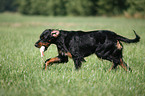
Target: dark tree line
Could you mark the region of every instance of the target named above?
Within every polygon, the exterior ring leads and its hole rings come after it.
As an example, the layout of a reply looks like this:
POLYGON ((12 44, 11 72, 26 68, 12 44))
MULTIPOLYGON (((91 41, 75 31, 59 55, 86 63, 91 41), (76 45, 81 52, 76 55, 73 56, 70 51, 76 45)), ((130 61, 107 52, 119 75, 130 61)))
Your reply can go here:
POLYGON ((9 11, 15 12, 19 12, 23 14, 30 15, 43 15, 62 16, 70 15, 75 16, 93 16, 104 15, 108 16, 117 15, 123 15, 124 13, 129 15, 131 16, 135 16, 133 15, 138 14, 142 16, 145 16, 145 0, 0 0, 0 12, 9 11))

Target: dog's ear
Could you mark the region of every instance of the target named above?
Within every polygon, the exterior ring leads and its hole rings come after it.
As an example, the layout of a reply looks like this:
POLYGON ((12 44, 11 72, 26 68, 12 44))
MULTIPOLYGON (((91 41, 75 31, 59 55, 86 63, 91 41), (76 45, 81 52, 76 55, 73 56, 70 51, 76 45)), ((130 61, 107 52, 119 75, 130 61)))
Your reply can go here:
POLYGON ((53 30, 51 33, 52 36, 56 38, 57 37, 58 37, 60 32, 57 30, 53 30))

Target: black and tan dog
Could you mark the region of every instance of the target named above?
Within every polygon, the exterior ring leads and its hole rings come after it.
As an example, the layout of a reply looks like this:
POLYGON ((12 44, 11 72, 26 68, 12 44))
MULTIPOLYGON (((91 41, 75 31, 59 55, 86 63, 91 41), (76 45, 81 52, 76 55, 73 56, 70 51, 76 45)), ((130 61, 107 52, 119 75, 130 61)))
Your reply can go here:
POLYGON ((68 31, 62 30, 46 29, 40 36, 40 40, 37 41, 35 45, 38 48, 42 47, 40 46, 45 46, 45 51, 46 51, 50 44, 54 44, 57 46, 58 52, 58 56, 54 58, 51 58, 45 61, 45 71, 47 67, 47 66, 54 63, 64 63, 68 62, 68 57, 72 58, 74 62, 76 70, 77 69, 79 69, 81 67, 82 63, 82 61, 85 61, 84 58, 94 53, 100 58, 103 59, 113 62, 113 66, 109 70, 114 69, 119 65, 123 67, 126 71, 131 71, 131 69, 123 60, 122 52, 123 48, 123 46, 121 42, 119 41, 122 41, 128 43, 134 43, 139 42, 140 38, 136 33, 134 30, 136 37, 135 39, 129 39, 119 35, 111 31, 105 30, 99 30, 86 32, 80 31, 68 31))

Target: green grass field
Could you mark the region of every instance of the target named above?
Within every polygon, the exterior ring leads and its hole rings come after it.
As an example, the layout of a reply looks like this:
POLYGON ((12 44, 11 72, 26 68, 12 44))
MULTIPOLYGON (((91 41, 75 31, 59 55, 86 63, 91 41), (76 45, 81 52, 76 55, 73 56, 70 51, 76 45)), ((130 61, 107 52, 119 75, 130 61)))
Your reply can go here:
MULTIPOLYGON (((121 17, 59 17, 33 16, 25 16, 18 14, 4 13, 0 15, 0 96, 145 96, 145 49, 145 19, 129 19, 121 17), (70 58, 68 63, 64 64, 54 65, 48 68, 47 71, 42 70, 43 63, 41 59, 39 49, 34 47, 34 43, 38 40, 40 35, 45 28, 50 28, 70 30, 82 30, 86 31, 91 30, 105 29, 114 31, 119 34, 129 38, 134 38, 135 36, 132 30, 136 30, 136 31, 141 37, 141 41, 136 44, 124 44, 124 52, 123 50, 124 59, 128 64, 132 68, 133 72, 126 72, 120 67, 115 71, 107 72, 112 65, 112 63, 107 61, 98 59, 94 54, 84 59, 88 62, 83 63, 81 70, 77 71, 76 72, 73 62, 70 58)), ((55 45, 51 45, 45 53, 44 59, 46 59, 57 56, 57 50, 55 45)))

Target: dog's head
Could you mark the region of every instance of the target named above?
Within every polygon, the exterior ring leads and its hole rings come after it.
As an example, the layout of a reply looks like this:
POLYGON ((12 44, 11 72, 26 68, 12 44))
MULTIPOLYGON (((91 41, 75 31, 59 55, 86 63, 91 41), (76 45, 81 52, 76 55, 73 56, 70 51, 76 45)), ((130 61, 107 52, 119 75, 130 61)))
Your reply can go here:
POLYGON ((45 32, 44 30, 40 36, 40 39, 35 43, 35 47, 40 48, 42 47, 40 46, 45 46, 45 52, 51 43, 52 44, 59 35, 60 32, 58 30, 52 29, 46 29, 45 32))

